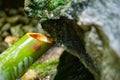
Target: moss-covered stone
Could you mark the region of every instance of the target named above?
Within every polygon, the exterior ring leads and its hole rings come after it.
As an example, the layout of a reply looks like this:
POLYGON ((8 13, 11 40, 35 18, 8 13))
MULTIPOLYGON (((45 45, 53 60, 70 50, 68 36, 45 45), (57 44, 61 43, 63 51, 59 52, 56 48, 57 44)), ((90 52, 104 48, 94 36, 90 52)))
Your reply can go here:
POLYGON ((94 76, 96 80, 119 80, 120 78, 120 66, 119 68, 120 62, 120 37, 119 39, 120 31, 120 25, 119 23, 120 17, 119 11, 120 12, 119 6, 120 0, 114 1, 116 0, 66 0, 62 2, 64 0, 36 0, 38 1, 30 0, 25 0, 26 6, 25 4, 25 9, 28 14, 29 15, 35 17, 40 17, 42 22, 41 24, 42 24, 43 29, 47 31, 51 36, 55 38, 57 44, 58 44, 65 48, 65 50, 78 58, 84 65, 94 76))

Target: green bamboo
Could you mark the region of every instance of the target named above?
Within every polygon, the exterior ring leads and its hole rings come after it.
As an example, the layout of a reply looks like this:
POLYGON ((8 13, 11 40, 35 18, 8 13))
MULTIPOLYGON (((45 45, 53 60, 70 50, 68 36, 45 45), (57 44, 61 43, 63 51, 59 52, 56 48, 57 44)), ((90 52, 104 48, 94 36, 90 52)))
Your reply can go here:
POLYGON ((0 80, 14 80, 19 77, 27 70, 30 65, 34 62, 44 53, 49 49, 52 44, 52 41, 43 35, 38 33, 28 33, 26 34, 19 40, 5 51, 0 55, 0 80))

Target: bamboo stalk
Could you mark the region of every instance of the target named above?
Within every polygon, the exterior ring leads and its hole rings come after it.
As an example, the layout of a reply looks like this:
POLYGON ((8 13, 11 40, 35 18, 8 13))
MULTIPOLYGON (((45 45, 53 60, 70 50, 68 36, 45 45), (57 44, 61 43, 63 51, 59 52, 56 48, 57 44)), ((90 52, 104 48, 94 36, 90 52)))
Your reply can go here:
POLYGON ((49 39, 43 35, 38 33, 28 33, 26 34, 19 40, 5 51, 0 55, 0 80, 14 80, 22 75, 33 62, 37 60, 40 56, 48 50, 52 44, 52 40, 49 39))

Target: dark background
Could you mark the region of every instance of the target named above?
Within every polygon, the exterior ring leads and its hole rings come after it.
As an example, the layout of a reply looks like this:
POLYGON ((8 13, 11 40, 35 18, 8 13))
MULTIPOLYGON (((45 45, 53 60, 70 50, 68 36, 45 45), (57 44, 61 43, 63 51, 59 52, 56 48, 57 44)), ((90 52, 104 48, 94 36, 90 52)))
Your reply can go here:
POLYGON ((24 7, 24 0, 0 0, 0 10, 3 9, 1 10, 8 8, 15 8, 24 7))

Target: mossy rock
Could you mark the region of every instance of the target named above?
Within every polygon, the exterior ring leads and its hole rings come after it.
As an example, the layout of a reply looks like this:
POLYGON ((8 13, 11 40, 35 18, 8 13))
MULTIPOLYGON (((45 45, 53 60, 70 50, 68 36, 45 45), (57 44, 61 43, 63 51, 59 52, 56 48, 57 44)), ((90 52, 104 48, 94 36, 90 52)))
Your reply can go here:
MULTIPOLYGON (((119 68, 120 62, 120 37, 119 39, 120 31, 120 25, 118 21, 120 20, 120 16, 119 12, 120 12, 119 6, 120 0, 115 1, 115 0, 88 0, 25 0, 25 10, 28 15, 29 16, 36 17, 40 17, 40 21, 44 30, 45 30, 55 39, 57 44, 61 46, 69 53, 70 53, 75 56, 80 60, 80 62, 84 64, 84 67, 88 69, 88 70, 96 80, 119 80, 120 78, 120 66, 119 68)), ((82 80, 81 78, 79 79, 75 79, 78 80, 82 80)))

